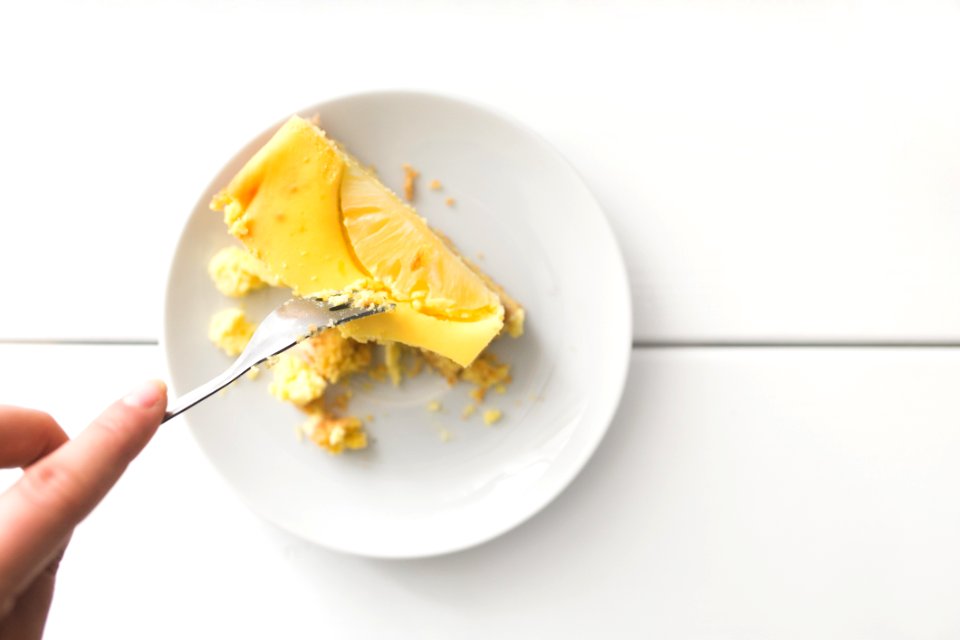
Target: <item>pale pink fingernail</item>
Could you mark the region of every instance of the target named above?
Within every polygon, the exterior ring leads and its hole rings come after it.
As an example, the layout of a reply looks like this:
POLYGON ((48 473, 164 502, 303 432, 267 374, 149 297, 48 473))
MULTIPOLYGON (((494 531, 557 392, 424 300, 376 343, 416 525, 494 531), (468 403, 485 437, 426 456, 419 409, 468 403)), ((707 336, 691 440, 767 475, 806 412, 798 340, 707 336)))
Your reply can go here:
POLYGON ((146 409, 155 405, 160 399, 165 387, 164 383, 159 381, 148 381, 133 391, 129 393, 123 398, 123 402, 129 406, 146 409))

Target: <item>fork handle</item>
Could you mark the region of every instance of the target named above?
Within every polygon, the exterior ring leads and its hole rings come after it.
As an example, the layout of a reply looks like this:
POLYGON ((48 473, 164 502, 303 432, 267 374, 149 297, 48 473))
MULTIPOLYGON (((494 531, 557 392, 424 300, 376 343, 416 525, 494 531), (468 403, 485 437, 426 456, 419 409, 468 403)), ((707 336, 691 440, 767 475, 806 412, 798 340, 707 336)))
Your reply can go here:
POLYGON ((170 404, 162 419, 161 424, 173 418, 219 391, 237 379, 247 371, 249 367, 238 370, 231 367, 216 377, 181 396, 170 404))

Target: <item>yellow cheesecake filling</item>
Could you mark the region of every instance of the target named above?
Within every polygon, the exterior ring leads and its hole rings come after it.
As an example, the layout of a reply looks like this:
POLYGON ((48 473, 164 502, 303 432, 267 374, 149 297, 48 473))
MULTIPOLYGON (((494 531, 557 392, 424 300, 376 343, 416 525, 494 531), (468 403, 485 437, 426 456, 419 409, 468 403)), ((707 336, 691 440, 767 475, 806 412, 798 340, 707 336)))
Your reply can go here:
POLYGON ((278 281, 303 296, 326 290, 370 290, 382 293, 396 305, 395 310, 346 324, 341 329, 343 335, 359 341, 397 342, 437 352, 462 366, 468 366, 504 327, 504 308, 498 295, 410 207, 308 121, 294 116, 260 149, 211 203, 212 208, 223 212, 229 232, 239 239, 278 281))

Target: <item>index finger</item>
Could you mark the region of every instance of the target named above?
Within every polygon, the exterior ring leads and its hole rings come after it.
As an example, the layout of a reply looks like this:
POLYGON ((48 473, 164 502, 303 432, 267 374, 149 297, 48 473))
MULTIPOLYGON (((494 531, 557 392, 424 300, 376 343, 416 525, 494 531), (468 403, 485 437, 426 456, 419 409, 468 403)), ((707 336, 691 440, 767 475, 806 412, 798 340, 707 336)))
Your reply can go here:
POLYGON ((27 469, 21 479, 0 497, 0 597, 0 602, 20 592, 43 568, 49 558, 56 554, 72 530, 99 502, 158 429, 166 404, 166 390, 162 383, 152 382, 111 406, 77 437, 27 469))

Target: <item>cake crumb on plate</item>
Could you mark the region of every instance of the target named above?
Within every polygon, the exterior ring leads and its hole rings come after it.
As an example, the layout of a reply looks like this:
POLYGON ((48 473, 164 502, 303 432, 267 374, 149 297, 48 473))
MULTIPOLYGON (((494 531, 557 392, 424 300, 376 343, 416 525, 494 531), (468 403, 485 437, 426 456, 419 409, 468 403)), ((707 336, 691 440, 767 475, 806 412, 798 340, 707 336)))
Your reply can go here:
POLYGON ((404 163, 402 167, 404 171, 404 182, 403 186, 405 199, 409 202, 413 201, 415 194, 415 180, 421 174, 409 164, 404 163))
POLYGON ((499 421, 502 417, 502 412, 498 409, 489 409, 484 411, 482 416, 485 424, 489 426, 499 421))

